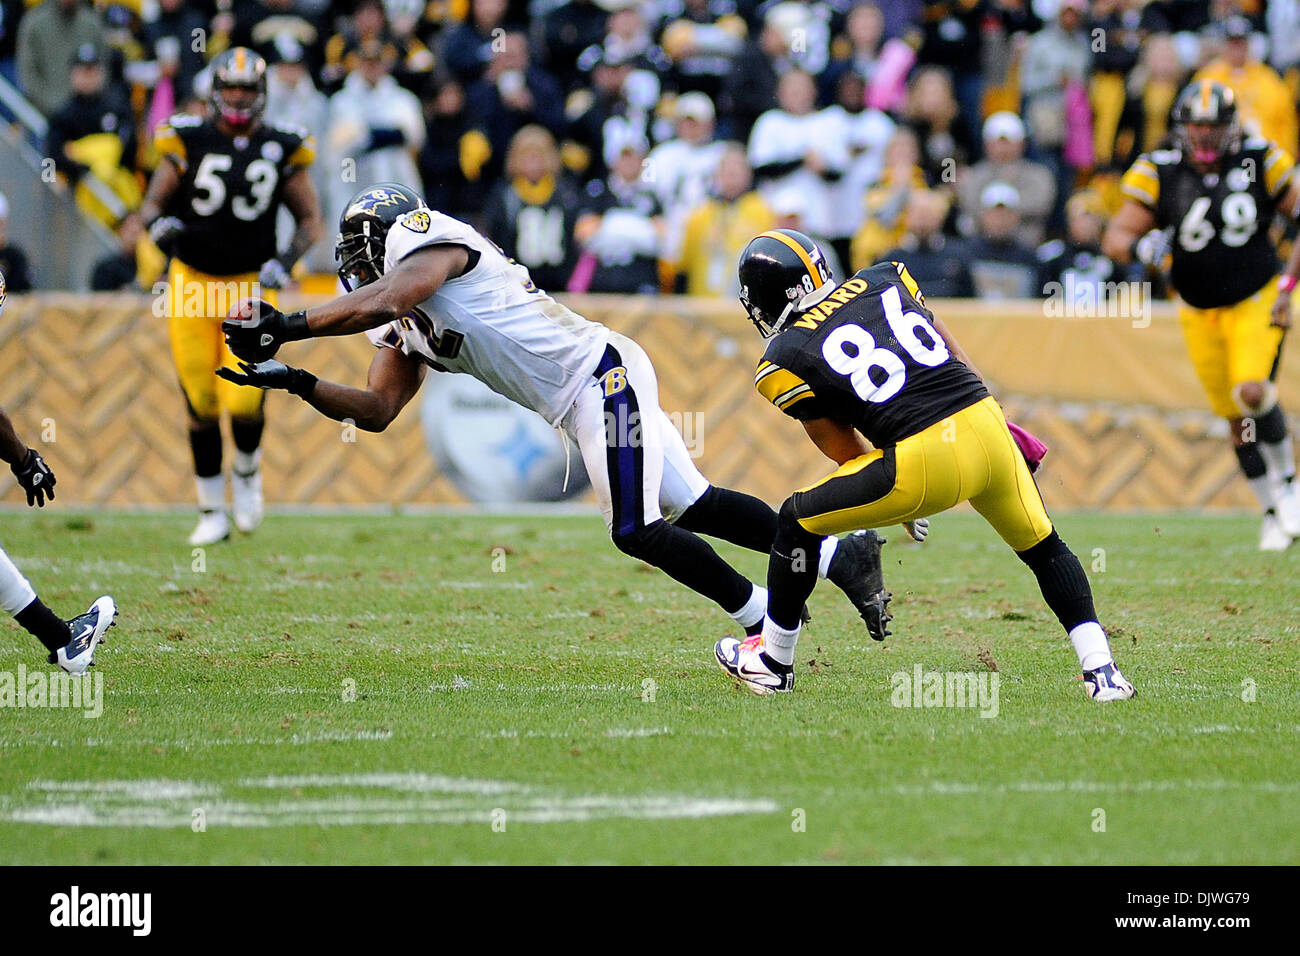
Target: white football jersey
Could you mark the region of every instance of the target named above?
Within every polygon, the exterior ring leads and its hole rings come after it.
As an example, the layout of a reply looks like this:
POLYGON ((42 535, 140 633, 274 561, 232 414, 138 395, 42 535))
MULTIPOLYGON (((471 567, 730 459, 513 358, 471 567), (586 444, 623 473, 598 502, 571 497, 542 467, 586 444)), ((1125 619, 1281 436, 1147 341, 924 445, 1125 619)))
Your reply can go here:
POLYGON ((409 213, 390 228, 386 242, 385 273, 412 252, 431 244, 456 244, 470 249, 472 265, 464 275, 446 281, 434 295, 401 319, 366 333, 376 346, 395 348, 423 360, 438 370, 471 374, 498 393, 543 416, 551 426, 558 425, 592 375, 605 349, 610 330, 571 311, 534 286, 526 268, 503 255, 500 249, 467 224, 431 209, 420 209, 409 213))

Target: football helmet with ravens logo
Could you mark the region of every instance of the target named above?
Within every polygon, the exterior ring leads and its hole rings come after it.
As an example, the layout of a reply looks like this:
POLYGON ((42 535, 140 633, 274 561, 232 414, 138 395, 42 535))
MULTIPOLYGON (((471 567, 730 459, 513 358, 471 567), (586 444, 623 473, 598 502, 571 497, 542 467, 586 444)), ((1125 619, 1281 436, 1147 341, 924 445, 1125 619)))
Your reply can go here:
POLYGON ((387 235, 392 226, 404 216, 424 207, 423 198, 414 190, 397 183, 387 182, 367 187, 356 194, 348 204, 341 216, 335 250, 339 277, 345 288, 350 291, 375 281, 382 275, 387 235))
POLYGON ((752 321, 765 339, 781 331, 792 314, 818 302, 834 289, 834 282, 822 250, 809 236, 793 229, 775 229, 763 233, 753 239, 743 251, 739 265, 739 296, 752 321))

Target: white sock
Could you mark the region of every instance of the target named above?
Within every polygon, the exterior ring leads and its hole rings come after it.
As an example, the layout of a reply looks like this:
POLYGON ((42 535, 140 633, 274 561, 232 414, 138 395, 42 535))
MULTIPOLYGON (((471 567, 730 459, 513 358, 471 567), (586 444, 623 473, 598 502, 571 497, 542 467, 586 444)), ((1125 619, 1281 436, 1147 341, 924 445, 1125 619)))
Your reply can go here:
POLYGON ((748 632, 751 628, 762 620, 766 614, 768 593, 765 587, 754 584, 751 594, 747 602, 737 611, 730 614, 736 622, 748 632))
POLYGON ((4 551, 0 549, 0 607, 10 615, 16 615, 35 600, 36 595, 30 584, 4 551))
POLYGON ((1248 483, 1260 504, 1263 511, 1268 512, 1275 509, 1275 501, 1273 485, 1267 472, 1265 474, 1254 478, 1248 478, 1248 483))
POLYGON ((1288 433, 1280 442, 1268 442, 1260 441, 1258 445, 1261 456, 1264 460, 1268 476, 1281 487, 1294 479, 1296 471, 1292 436, 1288 433))
POLYGON ((1110 647, 1105 633, 1099 623, 1090 621, 1078 625, 1068 633, 1082 668, 1085 672, 1097 669, 1113 661, 1110 647))
POLYGON ((260 466, 261 451, 260 447, 253 452, 235 451, 233 469, 236 474, 243 476, 247 476, 256 472, 260 466))
POLYGON ((196 482, 198 502, 201 510, 208 511, 223 510, 225 506, 225 477, 221 474, 209 477, 197 477, 196 482))
POLYGON ((792 666, 794 662, 794 651, 800 635, 800 624, 792 630, 784 629, 775 624, 769 616, 763 621, 763 649, 773 660, 786 665, 792 666))
POLYGON ((818 571, 819 578, 824 579, 826 578, 831 563, 839 545, 839 539, 834 536, 827 536, 821 541, 818 571))

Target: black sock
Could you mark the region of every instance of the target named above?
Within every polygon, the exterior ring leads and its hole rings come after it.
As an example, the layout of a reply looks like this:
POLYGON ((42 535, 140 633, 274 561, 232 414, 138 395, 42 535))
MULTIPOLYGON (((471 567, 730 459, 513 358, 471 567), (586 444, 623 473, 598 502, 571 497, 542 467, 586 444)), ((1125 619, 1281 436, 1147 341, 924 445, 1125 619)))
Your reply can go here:
POLYGON ((1059 537, 1054 530, 1049 537, 1017 555, 1031 568, 1036 577, 1045 601, 1067 632, 1085 622, 1097 620, 1089 582, 1080 562, 1059 537))
POLYGON ((219 422, 204 423, 200 427, 191 426, 189 434, 196 476, 200 478, 213 477, 220 474, 222 469, 222 439, 219 422))
POLYGON ((64 646, 71 640, 71 633, 67 623, 44 605, 38 597, 15 615, 15 620, 24 628, 36 637, 49 651, 55 651, 64 646))
POLYGON ((1241 445, 1234 446, 1234 451, 1238 459, 1241 470, 1248 479, 1254 479, 1266 475, 1266 464, 1256 442, 1249 442, 1241 445))
POLYGON ((622 551, 662 570, 675 580, 717 603, 730 615, 743 608, 753 592, 753 584, 721 558, 708 543, 691 532, 660 519, 629 534, 614 535, 614 543, 622 551))
POLYGON ((697 534, 706 534, 752 550, 764 553, 770 551, 776 536, 778 521, 777 512, 760 499, 733 490, 711 486, 708 490, 677 519, 675 526, 697 534))
POLYGON ((261 418, 255 419, 232 419, 231 424, 232 437, 236 448, 240 451, 249 454, 256 452, 260 445, 265 425, 265 420, 261 418))
POLYGON ((1260 442, 1277 443, 1285 439, 1288 433, 1288 428, 1284 412, 1279 404, 1275 404, 1269 412, 1256 419, 1256 437, 1260 442))
POLYGON ((791 631, 800 624, 802 609, 817 584, 822 536, 805 530, 798 522, 791 500, 787 500, 780 511, 778 531, 770 553, 767 582, 768 594, 768 616, 777 626, 791 631))

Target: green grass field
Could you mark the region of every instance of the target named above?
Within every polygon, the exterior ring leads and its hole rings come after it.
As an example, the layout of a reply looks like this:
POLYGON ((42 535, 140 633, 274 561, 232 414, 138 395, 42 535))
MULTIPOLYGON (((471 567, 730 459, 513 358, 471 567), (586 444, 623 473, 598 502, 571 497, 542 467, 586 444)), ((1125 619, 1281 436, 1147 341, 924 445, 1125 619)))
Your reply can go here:
MULTIPOLYGON (((730 624, 713 606, 611 548, 597 516, 272 515, 259 533, 207 549, 205 571, 193 571, 188 515, 74 515, 54 508, 38 514, 5 512, 2 542, 50 605, 69 617, 105 589, 117 597, 122 613, 98 659, 105 686, 102 717, 70 709, 0 708, 0 863, 48 863, 1300 863, 1300 631, 1300 551, 1273 557, 1254 551, 1256 520, 1247 517, 1065 516, 1058 526, 1091 571, 1099 608, 1138 700, 1099 706, 1084 697, 1071 648, 1040 601, 1030 574, 974 515, 941 515, 923 548, 892 531, 885 569, 895 597, 894 637, 875 645, 837 591, 823 581, 811 604, 815 619, 800 646, 796 693, 759 699, 730 683, 712 663, 711 644, 730 624), (998 716, 967 708, 899 708, 891 705, 892 674, 924 670, 999 672, 998 716)), ((0 626, 0 673, 42 666, 37 643, 11 622, 0 626)), ((760 576, 765 559, 723 546, 744 571, 760 576)))

